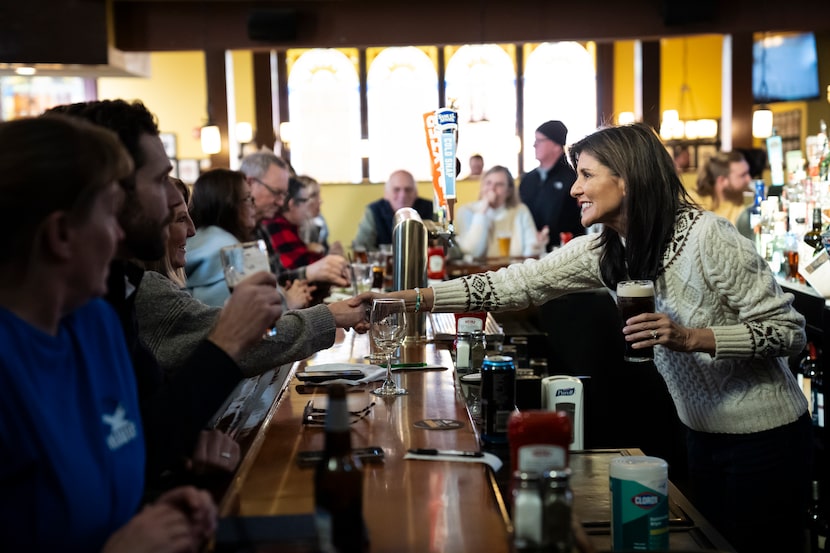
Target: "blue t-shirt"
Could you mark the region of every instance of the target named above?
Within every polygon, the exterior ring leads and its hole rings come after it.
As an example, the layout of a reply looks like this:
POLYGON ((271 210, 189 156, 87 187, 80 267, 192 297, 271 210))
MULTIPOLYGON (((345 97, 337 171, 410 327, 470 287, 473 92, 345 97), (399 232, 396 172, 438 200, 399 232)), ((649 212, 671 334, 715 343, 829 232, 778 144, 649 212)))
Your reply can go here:
POLYGON ((145 453, 135 382, 120 322, 104 300, 94 300, 63 318, 57 336, 45 334, 4 309, 0 308, 0 548, 11 551, 99 551, 108 537, 127 522, 138 510, 143 492, 145 453))

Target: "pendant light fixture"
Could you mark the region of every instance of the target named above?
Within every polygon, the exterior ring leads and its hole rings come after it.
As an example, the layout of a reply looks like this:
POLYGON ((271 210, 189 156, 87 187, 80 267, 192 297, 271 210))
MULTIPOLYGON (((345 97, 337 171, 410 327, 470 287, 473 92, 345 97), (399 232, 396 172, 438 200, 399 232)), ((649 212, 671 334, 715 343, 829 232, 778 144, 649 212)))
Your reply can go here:
POLYGON ((697 114, 691 87, 688 83, 688 48, 687 39, 683 39, 681 66, 682 74, 682 81, 678 103, 678 110, 671 109, 663 111, 660 130, 660 136, 665 140, 710 140, 717 138, 718 128, 718 122, 714 119, 695 119, 697 114), (681 119, 681 115, 686 116, 693 117, 687 120, 681 119))

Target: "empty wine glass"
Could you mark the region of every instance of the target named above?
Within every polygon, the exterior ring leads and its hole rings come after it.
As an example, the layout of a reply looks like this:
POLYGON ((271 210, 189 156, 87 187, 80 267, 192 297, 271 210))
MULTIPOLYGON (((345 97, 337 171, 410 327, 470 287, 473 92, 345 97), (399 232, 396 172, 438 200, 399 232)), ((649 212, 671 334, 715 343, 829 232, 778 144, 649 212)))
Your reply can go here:
POLYGON ((404 299, 380 298, 374 300, 370 317, 371 328, 370 333, 377 350, 386 355, 387 369, 386 378, 382 386, 372 391, 375 395, 386 396, 404 395, 408 391, 398 387, 392 379, 391 360, 394 350, 400 346, 406 333, 406 309, 404 299))
MULTIPOLYGON (((220 248, 220 259, 223 267, 226 283, 231 293, 236 285, 254 273, 262 271, 271 272, 270 263, 266 245, 263 240, 251 241, 220 248)), ((273 326, 266 332, 266 336, 276 336, 276 330, 273 326)))

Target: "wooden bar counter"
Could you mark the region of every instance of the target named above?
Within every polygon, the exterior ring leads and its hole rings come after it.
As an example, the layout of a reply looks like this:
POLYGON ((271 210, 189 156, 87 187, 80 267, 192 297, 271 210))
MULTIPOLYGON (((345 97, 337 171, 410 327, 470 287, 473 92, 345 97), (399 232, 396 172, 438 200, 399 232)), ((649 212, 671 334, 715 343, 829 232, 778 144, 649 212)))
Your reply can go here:
MULTIPOLYGON (((394 552, 453 552, 470 551, 499 553, 509 551, 509 522, 504 503, 488 467, 480 463, 410 460, 402 459, 409 448, 479 450, 478 435, 462 400, 457 395, 450 354, 429 344, 422 347, 428 364, 443 366, 446 370, 401 370, 394 373, 410 394, 387 399, 369 394, 380 382, 360 387, 360 392, 348 394, 350 410, 358 411, 375 402, 367 416, 353 423, 352 447, 378 446, 383 448, 385 459, 382 464, 364 464, 364 514, 373 553, 394 552), (463 427, 455 430, 427 430, 415 427, 414 423, 425 419, 460 420, 463 427)), ((323 449, 323 427, 302 424, 304 409, 310 400, 316 408, 324 408, 326 403, 325 388, 305 388, 312 393, 300 393, 294 373, 305 365, 339 362, 361 362, 368 349, 368 338, 349 331, 337 345, 293 367, 285 388, 262 423, 258 438, 253 441, 220 505, 220 516, 289 515, 313 512, 313 469, 298 467, 295 456, 300 451, 323 449)))
MULTIPOLYGON (((385 456, 383 463, 364 463, 363 508, 372 552, 509 553, 512 528, 507 506, 510 500, 498 490, 508 481, 509 466, 501 468, 498 478, 482 463, 412 460, 403 460, 409 448, 479 450, 478 434, 455 383, 449 351, 428 344, 404 353, 404 362, 410 354, 432 366, 447 367, 443 370, 404 369, 394 373, 410 394, 386 399, 368 393, 381 382, 358 386, 348 396, 350 410, 354 412, 352 447, 381 446, 385 456), (461 428, 450 430, 427 430, 415 426, 416 422, 425 420, 460 421, 461 428)), ((337 344, 304 362, 294 364, 283 377, 272 376, 257 384, 269 409, 250 395, 242 403, 255 406, 242 415, 232 408, 234 420, 246 421, 249 437, 242 442, 243 460, 220 502, 221 517, 241 517, 307 515, 313 512, 313 469, 299 467, 296 461, 297 452, 323 449, 323 426, 303 424, 304 412, 310 401, 315 408, 326 408, 326 388, 304 386, 294 375, 303 367, 329 363, 363 363, 368 350, 368 337, 349 332, 340 334, 337 344), (250 430, 252 417, 258 420, 255 430, 250 430)), ((642 454, 638 449, 572 451, 571 462, 575 512, 598 551, 610 550, 610 497, 608 489, 608 465, 613 456, 642 454)), ((713 529, 676 487, 670 483, 670 548, 676 551, 732 551, 727 542, 713 529)), ((284 544, 274 549, 265 546, 255 551, 313 551, 308 548, 286 548, 284 544)), ((294 522, 283 519, 277 534, 294 522)), ((234 548, 221 551, 242 551, 234 548)))

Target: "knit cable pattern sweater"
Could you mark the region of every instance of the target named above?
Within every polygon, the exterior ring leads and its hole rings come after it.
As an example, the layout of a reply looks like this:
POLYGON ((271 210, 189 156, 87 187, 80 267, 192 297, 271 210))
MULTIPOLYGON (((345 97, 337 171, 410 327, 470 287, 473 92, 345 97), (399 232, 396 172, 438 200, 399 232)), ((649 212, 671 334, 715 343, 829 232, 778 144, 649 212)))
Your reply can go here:
MULTIPOLYGON (((663 256, 661 270, 655 283, 656 309, 687 328, 711 328, 716 340, 716 354, 675 352, 659 345, 655 347, 655 365, 666 382, 682 422, 692 429, 704 432, 742 434, 766 430, 793 422, 807 410, 807 403, 786 363, 785 356, 800 352, 805 345, 804 318, 792 308, 792 295, 783 292, 765 262, 755 251, 753 245, 726 220, 713 214, 695 209, 679 211, 672 239, 663 256)), ((434 286, 435 302, 433 310, 438 312, 512 310, 542 303, 572 291, 603 286, 599 263, 601 251, 597 234, 577 238, 539 260, 531 260, 493 272, 442 282, 434 286)))
MULTIPOLYGON (((179 288, 173 281, 157 272, 147 271, 136 293, 135 305, 139 322, 139 336, 156 357, 167 374, 174 373, 210 333, 222 308, 209 306, 194 298, 185 290, 179 288)), ((306 309, 284 312, 276 323, 276 335, 264 339, 245 353, 239 361, 240 368, 246 377, 254 376, 280 365, 305 358, 322 349, 329 347, 334 343, 336 326, 334 318, 327 306, 319 305, 306 309)))

